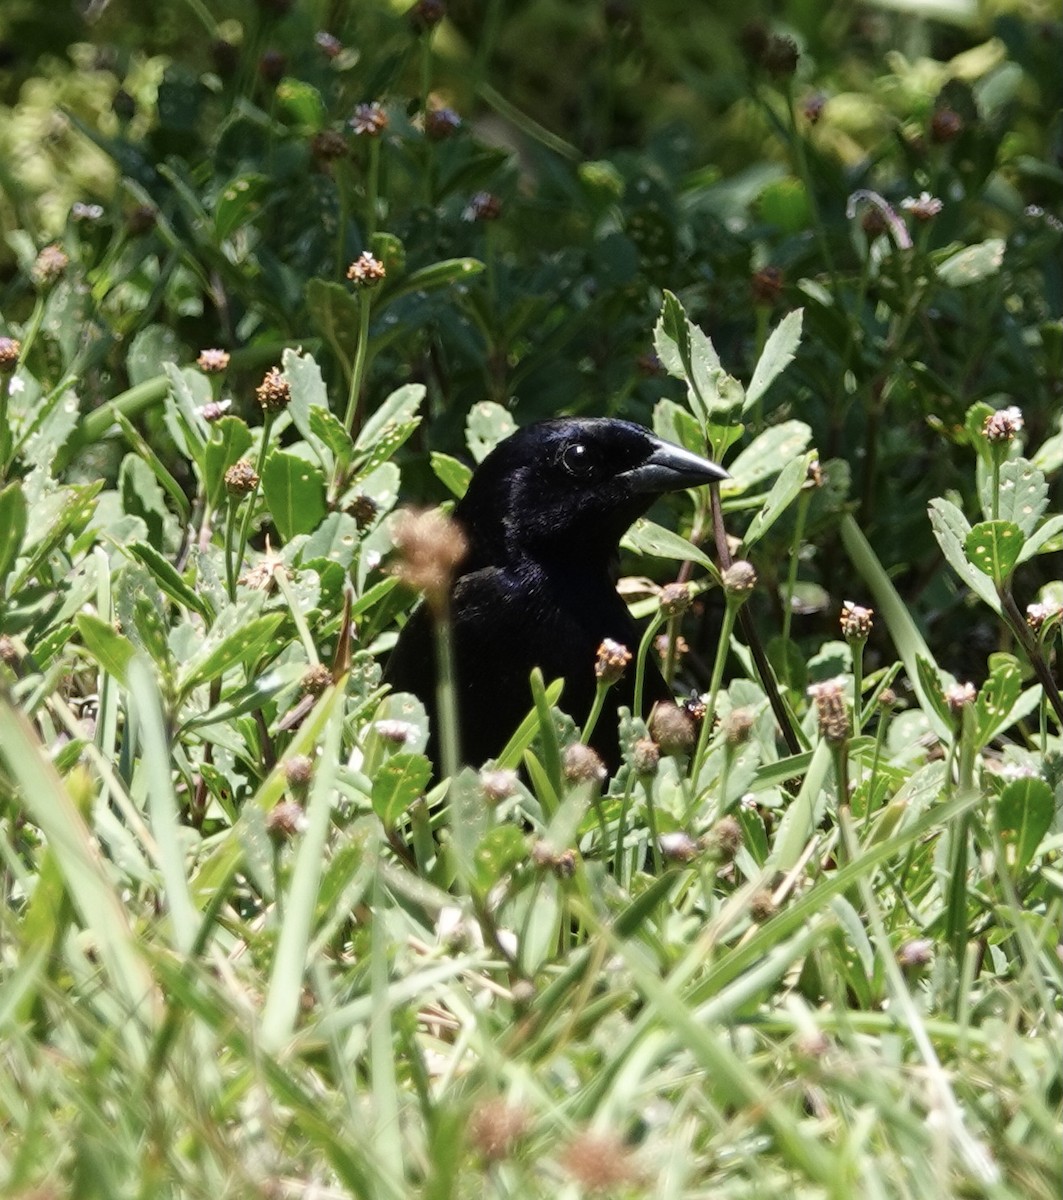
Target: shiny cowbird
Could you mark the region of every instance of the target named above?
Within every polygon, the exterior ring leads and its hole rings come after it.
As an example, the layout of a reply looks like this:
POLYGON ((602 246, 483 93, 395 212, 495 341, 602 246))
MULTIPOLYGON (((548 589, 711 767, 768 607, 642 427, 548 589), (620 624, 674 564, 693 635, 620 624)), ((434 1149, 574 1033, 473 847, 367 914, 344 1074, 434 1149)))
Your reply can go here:
MULTIPOLYGON (((526 426, 499 443, 480 464, 453 514, 468 539, 468 550, 454 577, 451 604, 461 742, 464 761, 477 765, 499 754, 532 705, 529 674, 537 666, 546 680, 565 679, 560 706, 582 725, 594 701, 596 654, 606 637, 636 651, 640 634, 616 589, 620 538, 660 494, 725 480, 728 473, 712 462, 660 439, 639 425, 616 419, 557 418, 526 426)), ((394 690, 411 692, 423 700, 434 728, 436 679, 431 616, 423 603, 404 626, 387 666, 386 678, 394 690)), ((633 706, 633 668, 609 692, 591 742, 611 771, 620 765, 617 706, 633 706)), ((671 694, 654 662, 646 663, 642 715, 671 694)), ((438 742, 433 731, 427 752, 439 766, 438 742)))

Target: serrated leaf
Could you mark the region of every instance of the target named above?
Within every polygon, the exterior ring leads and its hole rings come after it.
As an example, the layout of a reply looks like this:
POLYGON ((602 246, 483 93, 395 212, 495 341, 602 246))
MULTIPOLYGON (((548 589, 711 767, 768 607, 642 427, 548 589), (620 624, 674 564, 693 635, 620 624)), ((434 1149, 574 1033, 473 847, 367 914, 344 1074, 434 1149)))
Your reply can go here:
POLYGON ((168 681, 172 676, 173 658, 167 639, 167 629, 161 612, 148 597, 142 595, 137 597, 134 603, 134 625, 145 649, 168 681))
POLYGON ((1029 864, 1052 825, 1055 807, 1052 790, 1044 779, 1031 777, 1011 780, 1004 786, 997 804, 997 820, 1010 867, 1016 871, 1023 871, 1029 864))
POLYGON ((1022 692, 1022 675, 1018 662, 1010 656, 998 655, 990 674, 979 691, 975 705, 975 731, 976 749, 981 751, 1000 732, 1010 724, 1012 711, 1022 692))
POLYGON ((966 584, 990 607, 999 615, 1001 610, 999 598, 989 579, 971 564, 966 555, 965 546, 971 527, 958 507, 947 500, 936 498, 930 502, 928 508, 932 529, 947 562, 966 584))
POLYGON ((809 466, 816 456, 816 451, 809 451, 802 457, 793 459, 785 466, 773 485, 761 507, 755 515, 743 539, 743 545, 747 549, 756 543, 799 495, 806 481, 809 466))
POLYGON ((1063 540, 1063 515, 1055 515, 1046 520, 1042 525, 1026 538, 1018 560, 1021 563, 1038 554, 1048 552, 1058 552, 1061 548, 1061 540, 1063 540))
POLYGON ((387 830, 393 829, 409 807, 421 794, 431 779, 432 769, 430 763, 422 754, 400 753, 392 756, 381 765, 375 773, 372 785, 371 803, 374 811, 387 830))
POLYGON ((472 476, 472 469, 466 464, 450 455, 441 452, 433 451, 430 457, 432 470, 454 496, 460 499, 464 495, 472 476))
POLYGON ((198 656, 188 665, 179 682, 179 692, 185 696, 195 688, 223 675, 227 671, 256 657, 270 640, 284 619, 284 613, 273 613, 253 618, 212 645, 210 639, 198 656))
POLYGON ((241 458, 251 446, 252 438, 249 428, 241 418, 233 416, 223 416, 211 425, 209 441, 205 445, 203 457, 204 471, 204 485, 210 509, 217 507, 223 496, 225 484, 224 480, 225 472, 241 458))
POLYGON ((804 454, 811 440, 811 429, 802 421, 790 420, 770 427, 757 436, 727 468, 733 478, 721 484, 721 490, 728 494, 742 493, 750 490, 780 472, 795 458, 804 454))
POLYGON ((427 390, 420 384, 407 384, 391 393, 366 421, 355 443, 356 452, 362 455, 358 468, 358 477, 366 476, 387 460, 407 440, 422 420, 419 411, 427 390))
POLYGON ((801 340, 803 321, 803 309, 796 309, 786 315, 768 338, 749 384, 742 410, 747 412, 766 392, 771 384, 793 359, 801 340))
POLYGON ((714 578, 719 579, 718 568, 707 555, 692 543, 678 534, 643 517, 637 521, 626 534, 621 543, 624 547, 642 554, 679 561, 694 561, 711 573, 714 578))
POLYGON ((509 412, 499 404, 491 401, 482 401, 473 405, 466 420, 466 439, 471 455, 479 464, 497 444, 516 431, 516 424, 509 412))
POLYGON ((212 614, 210 607, 198 593, 183 578, 173 565, 148 543, 136 542, 124 548, 126 552, 142 564, 152 575, 162 591, 177 603, 209 619, 212 614))
POLYGON ((286 451, 276 450, 267 457, 262 473, 262 491, 271 516, 284 541, 290 541, 296 534, 312 532, 326 516, 326 484, 320 469, 306 460, 286 451))
MULTIPOLYGON (((999 474, 998 519, 1014 522, 1024 535, 1032 534, 1048 505, 1048 484, 1043 473, 1025 458, 1007 460, 1001 466, 999 474)), ((983 512, 988 518, 992 512, 993 473, 988 471, 984 474, 981 499, 983 512)))
POLYGON ((506 824, 490 829, 480 840, 473 853, 473 884, 480 895, 486 894, 508 874, 513 868, 527 859, 528 850, 526 836, 516 825, 506 824))
POLYGON ((710 338, 688 319, 680 301, 672 292, 665 290, 661 314, 654 328, 654 346, 663 366, 669 374, 686 382, 691 406, 699 421, 705 426, 713 413, 727 412, 739 406, 743 398, 741 385, 724 371, 710 338))
POLYGON ((81 613, 74 618, 83 646, 104 672, 112 677, 123 687, 127 686, 129 664, 136 653, 136 648, 129 639, 115 630, 110 624, 91 614, 81 613))
POLYGON ((27 527, 27 506, 25 497, 20 482, 13 482, 0 492, 0 591, 20 551, 27 527))
POLYGON ((314 436, 325 446, 335 462, 342 468, 346 468, 353 459, 355 451, 354 442, 340 420, 330 410, 314 407, 309 412, 309 426, 314 436))
POLYGON ((1022 531, 1013 521, 995 520, 980 523, 972 528, 965 540, 964 547, 968 560, 980 571, 991 578, 998 587, 1003 587, 1013 572, 1023 545, 1022 531))
POLYGON ((950 256, 937 266, 937 275, 948 287, 963 287, 978 283, 996 274, 1004 262, 1005 240, 1000 238, 992 238, 965 248, 950 256))

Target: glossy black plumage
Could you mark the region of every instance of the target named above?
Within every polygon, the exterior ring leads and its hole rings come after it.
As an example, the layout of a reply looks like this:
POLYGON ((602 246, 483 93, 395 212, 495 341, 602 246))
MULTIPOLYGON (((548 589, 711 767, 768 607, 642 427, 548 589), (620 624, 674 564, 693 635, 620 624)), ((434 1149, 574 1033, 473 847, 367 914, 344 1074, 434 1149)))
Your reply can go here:
MULTIPOLYGON (((604 638, 614 639, 636 652, 639 633, 616 589, 619 541, 630 525, 650 507, 656 495, 727 478, 721 467, 659 439, 643 427, 621 420, 561 418, 524 427, 499 444, 481 463, 453 514, 468 538, 469 550, 455 577, 451 601, 463 758, 476 766, 499 753, 532 704, 528 678, 537 665, 546 679, 565 678, 561 707, 582 724, 594 700, 596 651, 604 638)), ((412 692, 422 700, 435 724, 435 673, 431 621, 424 604, 409 619, 387 664, 386 679, 396 691, 412 692)), ((633 668, 611 691, 591 742, 611 770, 618 766, 617 705, 633 705, 633 668)), ((646 663, 644 711, 671 695, 654 662, 646 663)), ((439 765, 434 733, 428 751, 439 765)))

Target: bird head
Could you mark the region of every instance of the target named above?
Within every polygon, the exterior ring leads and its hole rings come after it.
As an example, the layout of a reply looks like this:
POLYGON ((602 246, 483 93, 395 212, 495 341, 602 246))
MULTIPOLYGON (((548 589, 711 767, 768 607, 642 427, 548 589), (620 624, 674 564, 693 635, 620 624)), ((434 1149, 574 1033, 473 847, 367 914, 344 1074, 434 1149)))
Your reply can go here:
POLYGON ((518 552, 538 559, 597 560, 614 556, 621 537, 634 520, 645 513, 658 495, 728 479, 727 471, 708 460, 659 438, 643 427, 623 420, 603 418, 557 418, 525 426, 498 444, 479 466, 454 514, 469 534, 471 546, 469 568, 500 562, 518 552))

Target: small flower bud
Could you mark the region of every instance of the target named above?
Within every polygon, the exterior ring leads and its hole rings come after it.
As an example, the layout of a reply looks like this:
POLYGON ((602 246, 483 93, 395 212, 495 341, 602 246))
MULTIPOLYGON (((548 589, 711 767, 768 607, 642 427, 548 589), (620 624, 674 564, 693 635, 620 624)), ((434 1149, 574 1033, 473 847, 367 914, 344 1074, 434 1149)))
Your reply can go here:
POLYGON ((755 923, 763 923, 775 915, 777 911, 777 907, 770 889, 761 889, 753 894, 750 899, 750 914, 755 923))
POLYGON ((868 238, 872 240, 886 232, 889 226, 886 216, 877 206, 868 206, 863 210, 860 221, 862 230, 868 238))
POLYGON ((359 258, 350 264, 347 271, 347 278, 353 282, 358 288, 373 288, 386 278, 387 271, 383 263, 367 250, 362 253, 359 258))
POLYGON ((656 742, 649 738, 639 738, 632 747, 632 766, 636 774, 641 777, 655 776, 659 766, 660 750, 656 742))
POLYGON ((757 582, 757 576, 752 564, 744 560, 736 560, 723 573, 723 583, 725 594, 730 597, 744 598, 753 590, 757 582))
POLYGON ((923 968, 932 961, 933 953, 933 942, 929 939, 911 939, 900 946, 896 953, 896 960, 901 967, 907 970, 923 968))
POLYGON ((807 691, 808 696, 814 700, 817 711, 819 734, 827 741, 833 744, 839 744, 847 740, 850 732, 849 715, 844 693, 844 683, 840 677, 811 685, 807 691))
POLYGON ((518 789, 518 779, 515 771, 503 769, 485 770, 480 771, 480 786, 485 799, 490 804, 495 806, 516 793, 518 789))
POLYGON ((1011 442, 1017 433, 1023 429, 1024 422, 1021 410, 1014 405, 987 416, 983 425, 983 433, 989 442, 1011 442))
POLYGON ((756 305, 768 307, 774 304, 781 292, 784 281, 784 274, 778 267, 768 266, 756 272, 752 277, 750 284, 753 301, 756 305))
POLYGON ((329 668, 323 664, 318 664, 309 668, 300 681, 300 688, 303 694, 318 697, 333 683, 332 674, 329 668))
POLYGON ((131 209, 127 215, 125 222, 128 233, 133 237, 141 236, 149 232, 155 227, 158 217, 157 211, 152 205, 138 205, 131 209))
POLYGON ((738 708, 731 710, 723 720, 721 726, 726 744, 731 747, 735 747, 745 744, 749 741, 755 718, 754 712, 747 708, 738 708))
POLYGON ((795 1040, 794 1049, 801 1058, 816 1061, 820 1060, 828 1054, 832 1047, 831 1039, 822 1031, 816 1030, 800 1034, 795 1040))
POLYGON ((964 127, 964 122, 961 116, 954 110, 949 107, 945 106, 935 110, 930 120, 930 132, 931 140, 938 144, 943 144, 954 140, 962 131, 964 127))
POLYGON ((223 372, 228 368, 230 361, 230 354, 222 349, 209 348, 202 350, 196 360, 196 364, 203 373, 210 374, 215 374, 223 372))
POLYGON ((809 464, 806 474, 806 478, 802 486, 803 489, 817 489, 822 487, 825 482, 825 477, 819 460, 814 458, 809 464))
POLYGON ((873 610, 857 605, 851 601, 845 600, 843 605, 840 621, 841 632, 846 641, 853 643, 862 643, 866 641, 870 634, 873 624, 873 610))
POLYGON ((650 733, 663 755, 674 756, 688 754, 693 750, 696 739, 696 730, 694 721, 684 709, 674 703, 660 702, 653 708, 648 725, 650 733))
POLYGON ((284 410, 289 404, 291 399, 290 385, 280 368, 273 367, 265 375, 262 382, 256 389, 255 393, 257 401, 263 412, 274 413, 284 410))
POLYGON ((611 639, 607 638, 599 645, 594 669, 596 678, 605 683, 611 685, 620 680, 632 658, 632 653, 623 645, 611 639))
POLYGON ((375 101, 370 103, 363 103, 358 105, 348 123, 350 128, 356 136, 378 137, 388 125, 388 117, 380 103, 375 101))
POLYGON ((232 76, 240 65, 240 52, 238 46, 231 42, 218 39, 211 44, 211 55, 215 70, 220 77, 225 78, 232 76))
POLYGON ((574 874, 576 866, 576 859, 574 851, 568 849, 561 851, 556 850, 550 843, 544 840, 539 840, 531 846, 531 857, 533 864, 541 869, 550 870, 560 877, 569 878, 574 874))
POLYGON ((584 1193, 595 1195, 620 1195, 644 1181, 642 1172, 629 1148, 617 1135, 606 1132, 597 1133, 588 1131, 579 1134, 570 1141, 560 1154, 559 1161, 564 1170, 581 1188, 584 1193))
POLYGON ((675 617, 684 614, 690 607, 692 603, 692 595, 688 585, 681 582, 673 582, 664 586, 660 593, 659 600, 661 611, 669 617, 675 617))
POLYGON ((290 840, 306 828, 306 817, 303 809, 299 804, 292 801, 281 801, 274 806, 266 816, 266 829, 272 840, 279 843, 290 840))
POLYGON ((601 783, 606 779, 607 771, 599 755, 590 747, 581 743, 573 743, 566 747, 563 756, 563 773, 568 783, 577 784, 586 782, 601 783))
POLYGON ((398 719, 381 719, 373 723, 373 729, 384 741, 396 746, 404 746, 410 743, 417 737, 418 731, 417 726, 409 722, 398 719))
POLYGON ((32 276, 35 283, 42 287, 46 287, 56 282, 64 273, 69 265, 69 258, 59 245, 53 243, 43 248, 38 254, 32 269, 32 276))
POLYGON ((231 406, 231 400, 223 400, 219 401, 210 401, 203 405, 198 409, 199 415, 208 423, 213 423, 220 419, 231 406))
POLYGON ((468 550, 466 537, 457 522, 439 510, 417 512, 408 509, 398 513, 392 527, 392 537, 398 556, 395 573, 411 587, 424 592, 426 601, 435 615, 440 616, 446 607, 453 574, 468 550))
POLYGON ((230 495, 236 497, 250 494, 257 489, 259 482, 259 477, 252 464, 248 459, 241 459, 227 469, 224 476, 224 482, 226 489, 230 495))
POLYGON ((460 116, 453 109, 446 107, 430 108, 425 116, 425 134, 431 141, 443 141, 448 139, 460 130, 462 123, 460 116))
POLYGON ((893 688, 885 687, 879 695, 877 703, 882 710, 887 711, 897 706, 898 699, 896 693, 893 688))
POLYGON ((973 684, 969 682, 961 684, 954 684, 945 689, 945 700, 950 710, 955 714, 960 715, 964 708, 974 703, 976 696, 976 690, 973 684))
POLYGON ((1026 609, 1026 622, 1029 628, 1035 633, 1040 634, 1047 623, 1063 615, 1063 606, 1049 601, 1042 603, 1030 603, 1026 609))
POLYGON ((943 201, 936 197, 931 196, 928 192, 924 191, 917 197, 908 196, 901 200, 901 208, 909 212, 918 221, 924 222, 930 220, 941 212, 944 206, 943 201))
POLYGON ((502 203, 499 197, 487 191, 479 191, 472 197, 462 214, 463 219, 467 221, 492 221, 500 218, 502 211, 502 203))
POLYGON ((800 55, 796 42, 791 37, 780 35, 771 35, 761 57, 761 64, 768 73, 777 78, 785 78, 793 75, 796 70, 800 55))
POLYGON ((741 825, 737 819, 731 816, 723 816, 713 827, 704 839, 705 850, 723 862, 731 862, 743 844, 743 833, 741 825))
POLYGON ((289 786, 295 790, 305 791, 312 779, 314 768, 314 761, 306 755, 295 755, 285 760, 282 765, 285 777, 289 786))
POLYGON ((677 660, 688 653, 690 648, 688 643, 682 635, 677 635, 673 638, 666 633, 662 633, 654 639, 654 648, 662 663, 666 661, 671 650, 677 660))
POLYGON ((698 856, 699 846, 685 832, 669 832, 661 835, 658 840, 662 855, 668 860, 681 863, 689 863, 698 856))
POLYGON ((10 374, 17 368, 22 347, 20 340, 5 336, 0 336, 0 374, 10 374))

